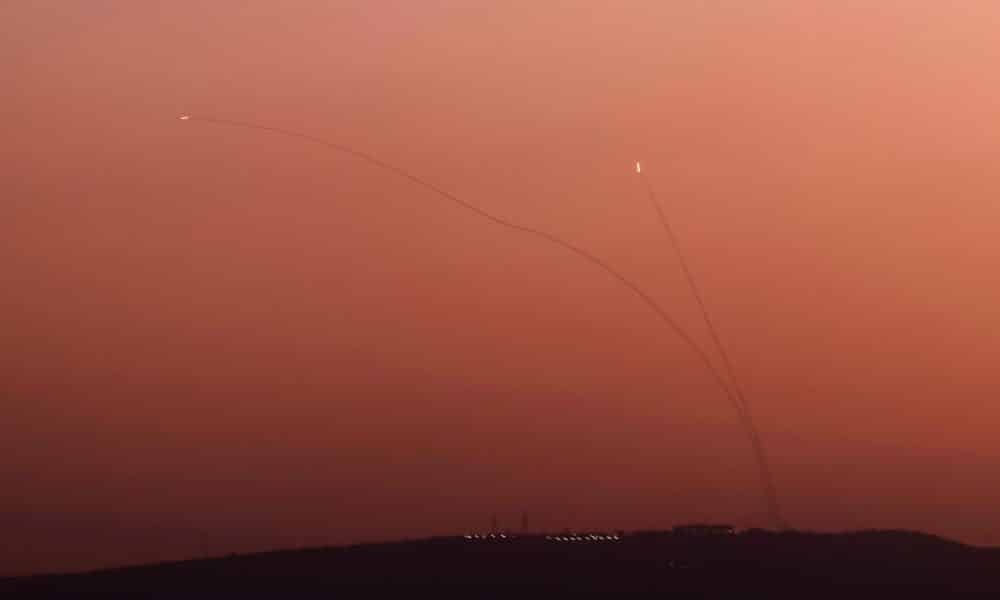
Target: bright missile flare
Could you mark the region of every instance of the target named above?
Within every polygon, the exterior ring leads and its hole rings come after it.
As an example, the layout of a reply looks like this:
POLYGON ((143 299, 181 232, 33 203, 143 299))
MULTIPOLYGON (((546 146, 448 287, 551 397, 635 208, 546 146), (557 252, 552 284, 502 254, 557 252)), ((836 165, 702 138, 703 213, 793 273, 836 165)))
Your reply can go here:
POLYGON ((641 173, 641 167, 640 162, 637 161, 636 164, 636 171, 637 173, 641 173))
POLYGON ((178 119, 183 121, 190 120, 192 116, 188 115, 182 115, 178 117, 178 119))

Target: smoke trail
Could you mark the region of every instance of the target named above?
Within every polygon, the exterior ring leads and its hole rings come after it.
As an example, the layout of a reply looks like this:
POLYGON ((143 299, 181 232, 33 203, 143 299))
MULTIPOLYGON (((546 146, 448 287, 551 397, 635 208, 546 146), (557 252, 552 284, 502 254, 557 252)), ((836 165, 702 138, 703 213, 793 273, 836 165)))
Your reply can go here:
POLYGON ((785 528, 786 524, 782 516, 777 493, 766 452, 756 427, 753 421, 749 404, 733 368, 732 362, 712 320, 702 295, 675 233, 647 177, 640 170, 637 162, 637 172, 645 185, 649 199, 655 208, 660 223, 679 262, 688 285, 697 303, 714 345, 718 351, 739 406, 740 416, 754 450, 761 479, 764 486, 769 510, 772 519, 779 528, 785 528))
MULTIPOLYGON (((225 126, 263 131, 308 141, 338 152, 349 155, 406 179, 502 227, 540 238, 565 249, 601 269, 635 294, 696 354, 715 381, 725 393, 741 420, 746 425, 743 407, 738 397, 733 395, 725 379, 708 356, 701 348, 657 302, 635 283, 602 259, 584 249, 545 231, 517 224, 496 216, 477 206, 467 202, 429 182, 399 167, 347 146, 328 141, 316 136, 286 129, 221 118, 181 115, 179 119, 185 121, 195 121, 225 126)), ((759 442, 751 425, 749 429, 765 487, 771 498, 770 473, 759 449, 759 442)))

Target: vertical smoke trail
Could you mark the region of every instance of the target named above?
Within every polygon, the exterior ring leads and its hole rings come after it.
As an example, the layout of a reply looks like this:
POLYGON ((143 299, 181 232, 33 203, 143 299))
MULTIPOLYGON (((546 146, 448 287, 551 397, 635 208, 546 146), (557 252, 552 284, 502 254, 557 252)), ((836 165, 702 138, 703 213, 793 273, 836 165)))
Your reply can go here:
POLYGON ((651 184, 637 163, 636 170, 644 184, 650 201, 655 208, 660 223, 679 262, 688 285, 697 303, 704 321, 709 331, 713 343, 720 355, 739 408, 739 414, 748 435, 756 456, 761 479, 764 486, 770 515, 775 524, 780 528, 786 527, 781 511, 777 493, 766 452, 752 417, 749 404, 733 368, 732 362, 712 320, 702 295, 675 233, 661 204, 658 200, 651 184))
POLYGON ((489 221, 506 228, 540 238, 565 249, 601 269, 635 294, 697 355, 709 373, 724 392, 750 433, 762 479, 769 501, 773 507, 777 506, 768 468, 759 440, 753 427, 745 415, 746 411, 738 396, 732 394, 726 380, 716 367, 707 353, 679 325, 660 304, 635 283, 602 259, 582 248, 544 231, 517 224, 492 214, 399 167, 347 146, 331 142, 319 137, 295 131, 252 123, 218 118, 183 115, 178 118, 183 121, 195 121, 230 127, 256 130, 304 140, 354 157, 406 179, 462 207, 478 214, 489 221))

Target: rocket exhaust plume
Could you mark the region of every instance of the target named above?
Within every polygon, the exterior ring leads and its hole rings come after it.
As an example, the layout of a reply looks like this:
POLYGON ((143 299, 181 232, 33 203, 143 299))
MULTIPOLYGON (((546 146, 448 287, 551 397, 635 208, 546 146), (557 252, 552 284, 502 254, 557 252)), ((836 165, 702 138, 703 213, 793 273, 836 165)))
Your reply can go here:
MULTIPOLYGON (((758 437, 752 426, 744 416, 745 410, 739 398, 731 393, 726 380, 717 369, 709 356, 695 341, 669 314, 666 310, 638 285, 607 262, 585 249, 545 231, 518 224, 499 217, 446 191, 434 184, 400 167, 345 145, 335 143, 316 136, 287 129, 221 118, 180 115, 179 120, 193 121, 227 127, 255 130, 303 140, 361 160, 387 172, 392 173, 464 208, 499 226, 537 238, 562 248, 600 269, 634 294, 698 357, 709 374, 724 392, 744 424, 749 430, 767 492, 772 498, 769 470, 761 452, 758 437)), ((641 175, 641 168, 638 162, 636 168, 641 175)))
POLYGON ((782 515, 775 485, 766 452, 758 431, 752 419, 749 403, 737 378, 729 355, 711 318, 702 294, 672 226, 647 177, 643 175, 637 161, 636 170, 643 182, 649 199, 656 211, 659 222, 681 267, 687 283, 698 306, 713 343, 722 360, 726 375, 732 387, 726 386, 726 392, 734 397, 739 417, 748 436, 754 452, 771 519, 779 529, 787 527, 782 515))

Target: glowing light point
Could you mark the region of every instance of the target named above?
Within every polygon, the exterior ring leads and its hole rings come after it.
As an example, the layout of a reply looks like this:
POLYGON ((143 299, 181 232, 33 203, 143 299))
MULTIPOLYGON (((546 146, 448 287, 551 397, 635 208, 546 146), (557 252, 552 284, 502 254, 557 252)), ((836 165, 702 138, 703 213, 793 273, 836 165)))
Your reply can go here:
POLYGON ((186 121, 191 119, 191 116, 186 114, 185 115, 181 115, 177 118, 179 118, 179 120, 186 121))
POLYGON ((641 173, 641 165, 639 161, 637 161, 636 164, 636 171, 637 173, 641 173))

